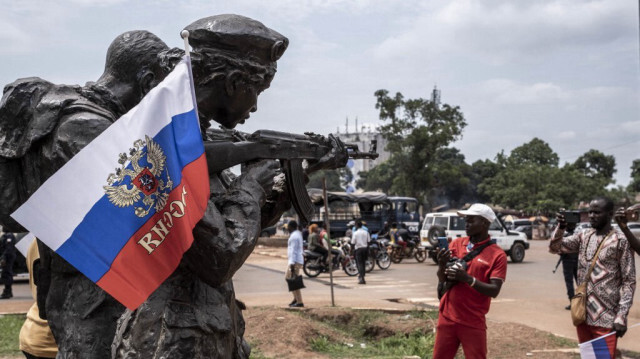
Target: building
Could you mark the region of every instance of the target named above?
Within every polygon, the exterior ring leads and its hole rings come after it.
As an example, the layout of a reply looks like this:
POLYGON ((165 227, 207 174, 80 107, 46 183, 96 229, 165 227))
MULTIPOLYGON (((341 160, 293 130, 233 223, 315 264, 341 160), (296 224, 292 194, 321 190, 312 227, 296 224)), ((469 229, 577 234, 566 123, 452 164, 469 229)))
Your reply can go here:
POLYGON ((373 141, 376 141, 377 146, 376 151, 380 156, 374 160, 363 159, 365 160, 351 160, 353 163, 350 168, 354 178, 352 184, 355 188, 355 182, 359 179, 358 172, 365 172, 370 170, 379 164, 389 159, 390 153, 385 150, 387 142, 377 130, 370 125, 362 125, 360 128, 356 118, 355 132, 349 132, 348 119, 345 128, 345 132, 340 132, 340 128, 334 135, 345 143, 355 144, 358 145, 359 150, 363 152, 370 152, 373 141))

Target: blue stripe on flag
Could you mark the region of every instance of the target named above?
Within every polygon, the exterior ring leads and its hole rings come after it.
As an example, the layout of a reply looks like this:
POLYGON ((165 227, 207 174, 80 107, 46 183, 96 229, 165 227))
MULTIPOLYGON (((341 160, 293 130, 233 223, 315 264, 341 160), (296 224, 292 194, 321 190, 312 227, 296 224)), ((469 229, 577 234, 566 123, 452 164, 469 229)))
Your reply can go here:
MULTIPOLYGON (((57 249, 58 253, 94 282, 98 281, 109 269, 112 262, 129 239, 156 211, 152 209, 145 217, 139 217, 135 215, 133 206, 121 208, 112 204, 105 194, 92 208, 74 231, 71 237, 57 249)), ((201 141, 194 141, 194 136, 200 139, 201 135, 198 123, 196 114, 194 110, 172 117, 172 122, 160 131, 153 140, 159 144, 165 154, 167 161, 165 165, 175 188, 182 181, 182 169, 202 155, 204 151, 201 141), (180 148, 180 153, 176 153, 176 148, 180 148)), ((123 148, 129 148, 133 144, 123 144, 123 148)))
POLYGON ((602 338, 591 342, 596 359, 610 359, 610 355, 609 348, 605 339, 606 338, 602 338))
POLYGON ((606 341, 606 336, 589 341, 579 344, 580 352, 581 359, 611 359, 609 348, 606 341))

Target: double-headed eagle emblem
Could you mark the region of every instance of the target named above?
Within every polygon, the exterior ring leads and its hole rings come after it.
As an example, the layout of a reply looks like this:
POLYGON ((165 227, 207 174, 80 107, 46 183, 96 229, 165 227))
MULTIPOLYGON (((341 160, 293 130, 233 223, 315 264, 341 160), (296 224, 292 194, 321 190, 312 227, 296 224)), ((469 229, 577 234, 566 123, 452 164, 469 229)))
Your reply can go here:
POLYGON ((107 180, 108 186, 103 186, 110 202, 119 207, 126 207, 134 205, 135 213, 138 217, 145 217, 154 207, 156 211, 162 210, 166 204, 173 185, 166 167, 166 157, 161 147, 148 136, 145 136, 145 141, 140 139, 135 141, 128 154, 120 153, 118 161, 120 167, 113 173, 109 174, 107 180), (162 177, 163 170, 166 174, 166 182, 162 177))

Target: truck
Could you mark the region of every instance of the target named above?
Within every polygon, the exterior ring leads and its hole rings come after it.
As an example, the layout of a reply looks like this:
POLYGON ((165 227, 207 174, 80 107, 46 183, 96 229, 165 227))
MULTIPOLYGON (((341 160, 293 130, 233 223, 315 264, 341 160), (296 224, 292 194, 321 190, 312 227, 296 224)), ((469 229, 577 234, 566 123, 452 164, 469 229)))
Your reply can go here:
MULTIPOLYGON (((437 212, 426 214, 420 233, 421 243, 427 250, 428 255, 436 263, 436 251, 438 247, 438 237, 446 237, 449 242, 456 238, 466 236, 464 217, 458 216, 457 212, 437 212)), ((507 228, 499 215, 489 228, 490 237, 495 240, 497 245, 501 247, 510 258, 513 263, 517 263, 522 262, 525 256, 525 251, 529 248, 530 244, 525 233, 519 232, 507 229, 507 228)))
MULTIPOLYGON (((348 193, 344 192, 327 192, 327 199, 329 211, 330 229, 331 238, 343 237, 349 228, 349 222, 359 219, 364 222, 370 233, 375 233, 382 229, 386 221, 390 225, 395 222, 399 228, 404 223, 413 237, 418 237, 421 219, 419 212, 419 203, 417 199, 411 197, 389 196, 381 192, 348 193)), ((310 199, 316 209, 310 223, 317 223, 323 225, 325 219, 323 194, 321 189, 307 189, 310 199)))

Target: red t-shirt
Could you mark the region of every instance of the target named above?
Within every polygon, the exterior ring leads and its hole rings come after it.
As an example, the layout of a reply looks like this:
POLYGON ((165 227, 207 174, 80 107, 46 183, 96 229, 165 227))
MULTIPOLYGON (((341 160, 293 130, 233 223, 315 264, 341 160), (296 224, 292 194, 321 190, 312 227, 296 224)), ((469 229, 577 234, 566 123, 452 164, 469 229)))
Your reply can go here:
MULTIPOLYGON (((440 302, 440 314, 452 321, 464 325, 485 330, 486 326, 485 314, 490 310, 491 297, 482 294, 465 283, 457 283, 445 293, 440 302)), ((490 245, 468 263, 467 273, 476 278, 476 282, 481 281, 487 283, 492 279, 499 279, 504 281, 506 279, 507 259, 505 252, 498 245, 490 245)), ((448 246, 453 257, 462 258, 472 250, 466 249, 470 241, 469 237, 455 238, 448 246)), ((485 243, 488 239, 474 245, 476 247, 485 243)))

